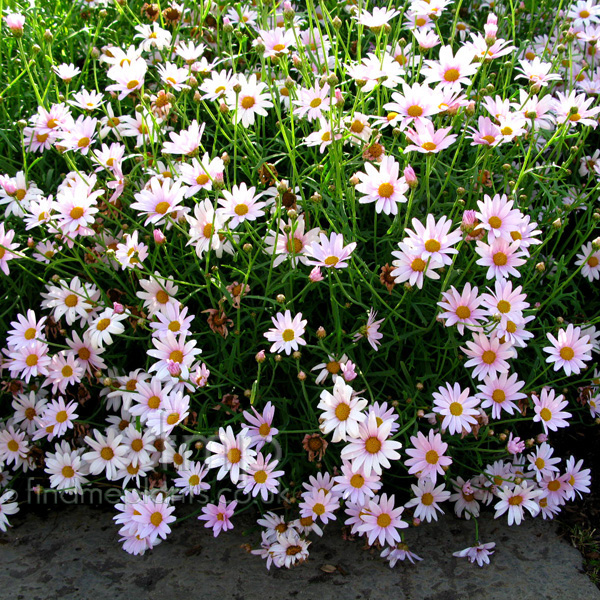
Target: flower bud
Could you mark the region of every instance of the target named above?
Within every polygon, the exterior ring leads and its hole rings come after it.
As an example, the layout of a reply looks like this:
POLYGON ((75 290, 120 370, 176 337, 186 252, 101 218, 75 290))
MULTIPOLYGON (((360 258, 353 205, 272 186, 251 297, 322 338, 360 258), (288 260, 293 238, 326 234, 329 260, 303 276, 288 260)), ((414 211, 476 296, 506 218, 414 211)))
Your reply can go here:
POLYGON ((317 329, 316 334, 317 338, 322 339, 324 339, 325 338, 327 334, 326 331, 323 326, 321 326, 317 329))
POLYGON ((404 176, 407 183, 412 190, 418 187, 418 180, 415 172, 413 168, 409 165, 407 165, 404 170, 404 176))
POLYGON ((301 352, 299 351, 295 351, 292 353, 292 357, 296 360, 299 360, 301 357, 301 352))
POLYGON ((166 237, 163 232, 158 229, 154 229, 153 233, 153 237, 156 244, 160 245, 166 242, 166 237))
POLYGON ((276 301, 281 304, 284 304, 286 300, 286 299, 285 295, 281 294, 278 294, 276 297, 276 301))
POLYGON ((245 243, 242 248, 244 252, 249 253, 251 252, 253 248, 252 244, 248 243, 245 243))
POLYGON ((257 363, 262 363, 266 360, 265 351, 263 350, 261 350, 256 354, 255 359, 257 363))

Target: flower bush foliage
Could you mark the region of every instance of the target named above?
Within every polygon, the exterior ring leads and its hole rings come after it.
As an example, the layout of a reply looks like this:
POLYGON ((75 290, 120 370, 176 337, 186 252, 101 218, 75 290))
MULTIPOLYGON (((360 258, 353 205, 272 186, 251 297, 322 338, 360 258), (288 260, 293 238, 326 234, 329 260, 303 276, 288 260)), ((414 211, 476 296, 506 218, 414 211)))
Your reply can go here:
MULTIPOLYGON (((2 155, 0 247, 3 299, 0 416, 0 529, 5 530, 28 478, 38 477, 37 493, 81 494, 96 485, 122 490, 115 517, 125 551, 140 555, 168 537, 181 503, 190 501, 199 520, 217 536, 235 526, 236 513, 255 505, 262 534, 253 551, 277 568, 302 563, 330 520, 343 521, 349 535, 364 536, 390 564, 421 559, 409 549, 412 528, 447 511, 474 522, 486 506, 511 525, 531 516, 552 520, 566 502, 590 490, 590 470, 575 456, 561 456, 552 444, 561 429, 575 423, 595 424, 600 414, 598 281, 600 277, 598 120, 600 9, 593 1, 376 3, 363 1, 152 3, 50 0, 14 6, 3 15, 1 90, 2 155)), ((475 545, 455 553, 483 566, 495 544, 480 542, 475 526, 475 545)))

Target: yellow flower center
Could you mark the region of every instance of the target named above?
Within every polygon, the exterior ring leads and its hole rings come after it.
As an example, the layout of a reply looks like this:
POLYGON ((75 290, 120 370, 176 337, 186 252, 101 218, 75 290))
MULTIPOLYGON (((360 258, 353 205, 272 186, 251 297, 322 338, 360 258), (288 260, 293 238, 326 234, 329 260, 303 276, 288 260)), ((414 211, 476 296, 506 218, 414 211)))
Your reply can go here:
POLYGON ((380 440, 376 437, 369 437, 365 443, 365 448, 370 454, 374 454, 378 453, 381 449, 382 444, 380 440))
POLYGON ((321 98, 315 98, 310 102, 310 106, 311 108, 315 108, 319 107, 322 103, 322 102, 321 98))
POLYGON ((506 265, 508 258, 506 254, 502 252, 498 252, 493 255, 493 263, 497 266, 502 266, 506 265))
POLYGON ((488 221, 490 226, 495 229, 500 228, 502 225, 502 221, 500 218, 496 216, 492 216, 488 221))
POLYGON ((101 458, 105 460, 106 461, 110 461, 114 456, 114 452, 112 448, 107 446, 107 447, 102 448, 101 453, 100 451, 101 458))
POLYGON ((72 376, 73 374, 73 370, 71 366, 70 365, 66 365, 62 368, 61 372, 62 376, 66 378, 68 378, 72 376))
POLYGON ((163 520, 163 515, 159 512, 157 511, 151 514, 150 520, 153 526, 157 527, 161 524, 163 520))
POLYGON ((563 360, 568 361, 572 360, 574 358, 575 354, 572 348, 565 346, 560 351, 560 356, 563 360))
POLYGON ((64 478, 70 478, 74 477, 75 473, 72 467, 67 465, 62 468, 61 472, 64 478))
POLYGON ((248 206, 244 203, 240 203, 235 206, 234 212, 239 216, 243 216, 247 214, 249 210, 248 206))
POLYGON ((540 412, 540 416, 543 420, 547 422, 551 420, 552 418, 552 414, 550 410, 549 409, 544 407, 540 412))
POLYGON ((489 365, 493 363, 496 359, 496 353, 490 350, 487 350, 483 352, 482 356, 482 360, 484 363, 489 365))
POLYGON ((74 207, 70 212, 70 217, 75 220, 79 219, 83 216, 84 212, 84 209, 80 207, 74 207))
POLYGON ((147 404, 148 408, 155 410, 160 406, 160 402, 161 402, 159 397, 155 395, 153 395, 148 399, 147 404))
POLYGON ((350 414, 351 410, 348 404, 342 402, 336 407, 335 412, 336 417, 341 421, 347 420, 350 414))
POLYGON ((237 448, 231 448, 227 453, 227 458, 229 462, 235 464, 240 462, 242 455, 241 456, 241 451, 237 448))
POLYGON ((416 105, 413 105, 409 107, 407 112, 410 117, 418 117, 422 116, 423 112, 423 110, 420 106, 416 105))
POLYGON ((390 515, 386 513, 381 513, 377 518, 377 525, 382 528, 386 528, 390 525, 392 521, 390 515))
POLYGON ((379 186, 378 191, 378 195, 383 198, 388 198, 392 196, 394 192, 394 187, 392 184, 388 183, 383 183, 379 186))
POLYGON ((165 201, 161 201, 156 205, 155 210, 156 213, 163 215, 168 211, 170 207, 169 203, 165 201))
POLYGON ((196 183, 199 185, 205 185, 209 182, 210 178, 207 174, 201 173, 196 179, 196 183))
POLYGON ((421 503, 424 505, 429 506, 433 504, 434 500, 434 498, 432 494, 428 492, 427 492, 422 495, 421 499, 421 503))
POLYGON ((156 294, 156 300, 161 304, 166 304, 169 300, 169 295, 163 290, 159 290, 156 294))
POLYGON ((350 482, 351 486, 357 489, 358 489, 362 488, 365 482, 364 478, 362 475, 358 474, 354 474, 350 480, 350 482))
POLYGON ((109 326, 111 322, 109 318, 103 318, 97 323, 96 328, 99 331, 104 331, 109 326))
POLYGON ((425 244, 425 248, 428 252, 432 253, 437 252, 441 249, 441 245, 440 242, 434 239, 429 239, 425 244))
POLYGON ((508 301, 504 300, 502 300, 498 302, 497 307, 498 311, 503 314, 508 313, 511 309, 511 305, 508 301))
POLYGON ((461 403, 457 402, 452 402, 449 407, 449 408, 451 415, 456 416, 461 416, 463 413, 463 407, 461 403))
POLYGON ((292 329, 285 329, 282 333, 282 337, 283 341, 288 342, 292 341, 294 339, 295 335, 294 330, 292 329))
POLYGON ((247 96, 242 99, 241 104, 242 108, 247 109, 248 109, 252 108, 255 104, 255 100, 252 96, 247 96))
POLYGON ((434 142, 428 141, 430 142, 426 142, 421 145, 422 148, 429 152, 434 150, 438 147, 437 146, 434 142))
POLYGON ((411 267, 413 271, 418 272, 422 272, 426 269, 426 265, 425 261, 420 258, 415 258, 411 263, 411 267))
POLYGON ((492 396, 492 400, 497 403, 501 403, 505 401, 506 397, 506 395, 504 391, 500 389, 497 389, 493 391, 492 396))
POLYGON ((254 479, 256 483, 261 484, 265 483, 267 480, 267 476, 268 478, 266 471, 262 470, 260 470, 254 473, 254 479))
POLYGON ((25 361, 28 367, 33 367, 37 365, 38 361, 38 356, 35 354, 31 354, 27 356, 26 361, 25 361))
POLYGON ((180 363, 184 360, 183 352, 179 350, 175 350, 170 353, 169 358, 171 360, 176 363, 180 363))
POLYGON ((444 77, 445 81, 450 82, 454 82, 458 80, 460 76, 459 70, 454 68, 450 68, 452 69, 449 69, 445 72, 444 77))
POLYGON ((461 319, 466 319, 470 317, 471 315, 471 310, 466 306, 460 306, 456 308, 456 315, 461 319))

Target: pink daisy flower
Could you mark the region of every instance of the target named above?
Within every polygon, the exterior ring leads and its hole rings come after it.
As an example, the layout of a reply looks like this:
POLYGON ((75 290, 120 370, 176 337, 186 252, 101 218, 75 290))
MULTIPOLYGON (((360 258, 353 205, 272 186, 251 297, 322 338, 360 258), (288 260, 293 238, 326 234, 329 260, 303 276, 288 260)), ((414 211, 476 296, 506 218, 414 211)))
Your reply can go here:
POLYGON ((521 485, 517 485, 512 489, 506 486, 498 489, 496 494, 500 500, 495 506, 496 511, 494 517, 497 518, 508 511, 508 525, 520 524, 524 517, 524 510, 527 509, 533 517, 537 516, 540 509, 535 499, 542 495, 543 491, 534 487, 529 487, 526 481, 521 485))
POLYGON ((470 133, 471 146, 481 145, 490 146, 496 146, 504 142, 504 139, 498 126, 492 122, 489 117, 480 116, 478 119, 478 128, 470 127, 468 129, 470 133))
POLYGON ((485 194, 484 200, 476 202, 479 210, 475 215, 480 222, 479 227, 488 231, 488 241, 493 241, 493 239, 500 237, 509 242, 514 241, 511 236, 511 232, 517 229, 523 217, 520 210, 513 208, 514 200, 509 200, 505 194, 501 195, 497 194, 492 198, 485 194))
POLYGON ((243 75, 237 75, 237 83, 241 88, 238 94, 232 89, 226 93, 227 104, 234 113, 233 120, 236 125, 241 122, 244 127, 249 127, 254 124, 256 115, 267 116, 266 109, 274 106, 270 100, 270 94, 266 83, 258 81, 256 75, 252 74, 248 79, 243 75))
POLYGON ((369 402, 355 394, 351 386, 347 385, 343 379, 338 377, 334 385, 333 394, 324 389, 320 395, 320 401, 317 408, 323 411, 319 419, 321 432, 325 435, 333 431, 332 442, 347 441, 348 437, 358 438, 358 425, 367 418, 363 410, 369 402))
POLYGON ((217 209, 217 213, 221 215, 224 219, 230 218, 229 225, 230 229, 235 229, 239 224, 247 220, 252 222, 264 214, 263 207, 267 204, 258 200, 264 193, 255 194, 257 188, 253 187, 248 188, 246 183, 242 182, 239 186, 233 186, 232 191, 224 190, 222 192, 224 198, 217 200, 221 208, 217 209))
POLYGON ((227 426, 227 428, 219 427, 219 435, 220 443, 210 440, 206 446, 207 450, 214 453, 207 458, 205 464, 210 469, 218 467, 217 480, 223 479, 229 472, 232 483, 237 484, 240 479, 241 471, 247 470, 249 466, 255 459, 256 452, 250 448, 251 438, 243 431, 236 436, 234 436, 231 426, 227 426))
POLYGON ((511 344, 507 343, 502 343, 499 338, 489 338, 483 333, 473 335, 473 342, 466 342, 468 348, 460 348, 466 355, 471 357, 465 364, 466 367, 475 367, 473 371, 472 376, 482 380, 487 376, 508 372, 509 368, 507 360, 514 357, 514 351, 511 344))
POLYGON ((405 504, 405 508, 416 507, 414 511, 414 518, 423 519, 428 522, 438 519, 437 511, 444 515, 444 511, 439 507, 438 503, 448 500, 451 496, 451 492, 445 490, 445 483, 435 488, 435 484, 430 478, 419 478, 417 485, 410 485, 415 497, 405 504))
POLYGON ((272 321, 275 326, 263 335, 269 341, 274 342, 269 351, 275 353, 283 351, 288 355, 293 351, 297 351, 300 345, 306 345, 306 341, 302 337, 305 331, 307 320, 302 320, 302 313, 299 313, 292 319, 290 310, 286 310, 285 313, 279 313, 274 317, 272 317, 272 321))
POLYGON ((178 472, 179 477, 173 480, 173 484, 182 490, 184 495, 197 495, 201 494, 203 490, 210 490, 210 485, 203 480, 207 473, 206 466, 201 464, 200 462, 190 462, 188 467, 184 469, 180 469, 178 472))
POLYGON ((327 112, 331 109, 330 86, 326 83, 322 88, 317 81, 314 86, 308 89, 302 88, 298 88, 298 100, 293 100, 292 104, 296 106, 294 110, 294 114, 301 118, 305 116, 309 122, 315 120, 319 119, 324 116, 323 111, 327 112))
POLYGON ((278 463, 277 459, 271 461, 272 455, 268 454, 265 458, 259 451, 255 461, 250 464, 238 485, 243 490, 244 494, 251 494, 254 498, 260 493, 263 500, 267 502, 269 493, 276 494, 278 490, 279 484, 278 478, 286 473, 281 470, 275 470, 278 463))
POLYGON ((450 327, 456 324, 458 332, 463 336, 465 326, 470 329, 476 329, 481 327, 479 321, 485 320, 485 311, 479 308, 482 300, 478 293, 478 287, 472 287, 468 282, 463 289, 461 294, 452 285, 449 291, 441 293, 443 300, 437 303, 445 311, 440 314, 440 318, 445 319, 445 326, 450 327))
POLYGON ((18 258, 18 254, 14 252, 18 247, 18 243, 13 243, 13 239, 15 234, 14 230, 5 231, 5 227, 4 223, 0 223, 0 268, 5 275, 9 275, 8 261, 18 258))
POLYGON ((216 537, 223 531, 233 529, 233 525, 230 520, 234 513, 238 501, 233 501, 228 504, 224 495, 221 494, 218 505, 210 504, 202 508, 202 514, 197 519, 205 521, 204 527, 207 528, 213 528, 214 537, 216 537))
POLYGON ((568 401, 564 399, 563 395, 556 396, 554 390, 547 388, 543 388, 539 397, 535 395, 532 396, 535 414, 533 418, 533 422, 541 422, 544 428, 544 432, 547 434, 548 430, 557 431, 558 428, 567 427, 568 423, 566 419, 570 418, 572 414, 568 412, 563 412, 563 409, 567 407, 568 401))
POLYGON ((370 163, 365 163, 365 173, 358 171, 357 176, 361 182, 356 187, 356 191, 366 195, 358 199, 361 204, 376 202, 375 209, 377 213, 396 215, 398 211, 398 203, 408 202, 405 194, 409 188, 403 175, 399 177, 399 164, 392 156, 384 156, 379 166, 379 171, 370 163))
POLYGON ((390 460, 398 460, 400 456, 396 450, 403 446, 400 442, 388 439, 391 429, 391 422, 385 422, 378 426, 375 414, 371 412, 366 422, 359 423, 359 438, 351 439, 348 445, 343 448, 341 453, 342 459, 352 461, 352 469, 359 469, 362 465, 366 475, 370 476, 373 471, 381 476, 382 468, 390 468, 390 460))
POLYGON ((493 549, 495 546, 494 542, 482 544, 479 541, 476 546, 466 548, 460 551, 452 553, 454 557, 465 557, 472 563, 477 563, 481 568, 485 564, 489 564, 490 560, 489 557, 494 553, 493 549))
POLYGON ((298 261, 306 265, 309 260, 307 253, 308 247, 318 240, 320 229, 317 227, 305 232, 305 228, 306 224, 304 216, 300 215, 295 221, 281 221, 279 226, 280 230, 279 232, 271 230, 265 238, 265 252, 270 255, 274 255, 273 264, 274 268, 289 258, 293 267, 297 265, 298 261))
POLYGON ((471 432, 471 425, 478 423, 474 416, 480 414, 476 408, 479 403, 479 399, 470 395, 470 389, 461 390, 460 385, 456 382, 452 388, 449 383, 445 383, 446 387, 442 386, 438 387, 438 392, 433 392, 434 403, 433 412, 443 415, 444 419, 441 425, 442 429, 447 429, 450 434, 466 432, 471 432))
POLYGON ((391 96, 393 101, 388 103, 382 107, 386 110, 391 111, 396 114, 393 119, 389 121, 389 124, 395 126, 399 120, 400 129, 404 130, 409 125, 416 121, 423 120, 440 112, 443 97, 438 90, 432 89, 426 84, 421 84, 415 83, 411 86, 402 81, 402 94, 395 92, 391 96))
POLYGON ((407 528, 408 524, 400 518, 404 511, 404 507, 395 507, 395 498, 393 494, 388 498, 386 494, 382 494, 381 496, 369 501, 366 514, 363 515, 363 524, 358 527, 358 532, 367 534, 368 542, 371 546, 376 540, 381 544, 395 545, 401 541, 399 529, 407 528))
POLYGON ((379 340, 383 338, 383 334, 379 332, 379 326, 385 319, 376 320, 377 313, 372 307, 369 311, 367 323, 359 329, 359 331, 354 334, 353 341, 358 341, 361 339, 366 338, 369 343, 376 352, 380 344, 379 340))
POLYGON ((8 353, 9 360, 6 365, 12 377, 19 377, 24 379, 27 384, 32 377, 43 376, 47 376, 51 360, 48 354, 48 345, 38 340, 34 340, 8 353))
POLYGON ((445 472, 444 467, 448 467, 452 463, 452 459, 444 454, 448 448, 448 444, 442 441, 441 435, 430 430, 426 438, 419 430, 416 436, 411 436, 410 440, 414 448, 409 448, 405 451, 411 458, 405 461, 405 465, 409 468, 409 474, 415 474, 420 478, 429 478, 435 483, 437 475, 444 476, 445 472))
POLYGON ((205 123, 199 124, 197 120, 193 120, 188 128, 177 133, 173 132, 170 133, 171 142, 165 142, 163 146, 163 152, 170 154, 181 154, 187 156, 192 156, 199 150, 203 133, 205 127, 205 123))
POLYGON ((319 242, 313 242, 311 246, 307 249, 307 254, 310 258, 307 264, 328 268, 333 268, 340 269, 349 266, 347 261, 356 247, 356 241, 344 246, 343 234, 332 232, 329 238, 323 232, 319 236, 319 242))
POLYGON ((249 447, 254 448, 258 451, 267 443, 271 442, 274 436, 279 433, 278 429, 272 426, 272 422, 274 417, 275 408, 269 400, 265 405, 262 414, 258 412, 254 406, 251 406, 254 415, 247 411, 243 411, 243 416, 249 425, 242 423, 242 429, 251 441, 249 447))
POLYGON ((335 484, 332 490, 333 492, 341 495, 344 500, 359 504, 365 504, 381 487, 380 477, 375 474, 367 476, 362 468, 354 469, 349 461, 344 461, 341 468, 342 474, 334 477, 335 484))
MULTIPOLYGON (((582 246, 581 250, 582 254, 577 254, 577 260, 575 261, 575 265, 582 266, 581 270, 581 274, 591 282, 600 278, 600 250, 594 251, 591 243, 587 243, 582 246)), ((0 244, 1 242, 1 235, 2 229, 0 229, 0 244)))
POLYGON ((171 531, 169 523, 175 522, 176 518, 173 514, 175 507, 169 505, 170 499, 166 496, 160 494, 155 499, 145 496, 138 502, 135 503, 135 510, 131 518, 137 525, 137 535, 141 538, 147 538, 150 544, 154 544, 159 537, 164 540, 171 531))
POLYGON ((337 496, 322 490, 313 490, 315 491, 303 493, 303 501, 299 504, 300 514, 302 518, 311 517, 314 519, 320 519, 325 525, 331 520, 336 520, 334 513, 339 507, 339 500, 337 496))
POLYGON ((490 279, 495 278, 499 279, 506 278, 510 275, 516 277, 520 277, 520 273, 516 269, 526 263, 524 252, 520 249, 520 245, 518 241, 510 243, 502 238, 497 238, 489 245, 481 241, 477 241, 476 253, 482 257, 475 262, 482 266, 489 267, 485 278, 490 279))
POLYGON ((406 232, 409 238, 408 244, 419 254, 422 260, 445 265, 451 265, 452 259, 450 255, 457 254, 459 251, 452 247, 462 238, 462 232, 458 228, 450 234, 450 229, 452 226, 452 221, 443 215, 436 224, 433 214, 428 214, 425 226, 415 217, 412 221, 413 231, 407 228, 406 232))
POLYGON ((83 454, 81 458, 89 463, 89 470, 91 474, 96 475, 105 472, 108 480, 115 480, 117 477, 117 471, 127 465, 125 456, 128 452, 128 447, 120 443, 124 435, 118 435, 115 430, 109 428, 106 432, 106 438, 101 434, 98 429, 93 429, 95 440, 89 436, 85 436, 85 442, 93 449, 83 454))
POLYGON ((390 273, 397 284, 405 282, 412 286, 416 285, 418 289, 422 289, 425 277, 433 279, 439 279, 440 275, 434 270, 444 265, 433 260, 426 261, 421 258, 421 253, 410 245, 400 242, 398 245, 401 250, 390 253, 397 259, 391 262, 395 268, 390 273))
POLYGON ((131 204, 131 208, 136 210, 146 217, 144 225, 151 223, 156 224, 165 219, 167 215, 175 212, 181 208, 179 205, 183 200, 186 188, 179 181, 175 182, 167 178, 161 181, 158 177, 152 177, 147 187, 140 192, 134 195, 136 202, 131 204))
POLYGON ((472 62, 474 57, 474 53, 472 49, 466 46, 461 47, 455 54, 450 46, 441 46, 439 53, 439 60, 425 60, 425 66, 422 71, 422 74, 425 78, 425 83, 439 83, 443 86, 458 84, 467 86, 472 83, 470 77, 476 73, 478 69, 478 64, 472 62))
POLYGON ((531 306, 524 300, 527 298, 526 294, 521 294, 522 286, 518 286, 513 291, 513 283, 509 280, 496 280, 494 293, 490 289, 490 294, 482 294, 481 300, 491 317, 499 313, 501 319, 500 325, 505 326, 508 320, 517 323, 523 321, 523 311, 531 306))
POLYGON ((432 122, 428 120, 414 121, 414 129, 408 128, 405 132, 406 136, 412 143, 405 148, 404 152, 416 151, 422 153, 437 153, 449 147, 457 139, 457 135, 448 133, 453 128, 449 127, 436 130, 432 122))
POLYGON ((515 401, 526 398, 526 394, 519 391, 524 387, 525 383, 518 380, 518 376, 515 372, 509 377, 507 372, 499 375, 486 376, 483 381, 478 387, 479 392, 475 395, 482 401, 481 408, 485 409, 492 408, 492 419, 500 419, 502 410, 512 415, 517 408, 515 401))
POLYGON ((554 363, 553 368, 555 372, 562 368, 568 376, 572 374, 579 374, 581 370, 586 368, 585 361, 589 361, 592 359, 591 352, 593 345, 589 343, 589 335, 581 335, 581 328, 569 324, 566 329, 559 330, 556 339, 551 333, 545 334, 552 345, 542 349, 549 354, 546 363, 554 363))
POLYGON ((528 468, 529 470, 534 472, 538 482, 542 480, 543 477, 552 475, 559 472, 559 468, 554 466, 562 461, 559 457, 552 457, 554 450, 550 445, 544 442, 534 450, 536 451, 527 455, 527 459, 529 463, 528 468))

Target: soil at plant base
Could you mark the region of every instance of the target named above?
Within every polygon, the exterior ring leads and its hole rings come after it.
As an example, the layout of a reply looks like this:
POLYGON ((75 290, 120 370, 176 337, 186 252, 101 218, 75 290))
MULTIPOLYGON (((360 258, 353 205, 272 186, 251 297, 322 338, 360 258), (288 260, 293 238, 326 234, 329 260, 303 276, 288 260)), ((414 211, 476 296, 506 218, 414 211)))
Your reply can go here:
MULTIPOLYGON (((391 570, 375 550, 363 550, 363 540, 342 540, 340 525, 334 523, 327 527, 323 538, 313 538, 309 561, 290 570, 266 569, 263 560, 247 552, 247 544, 258 545, 260 534, 254 527, 255 516, 245 513, 235 519, 235 529, 215 538, 194 516, 177 524, 166 541, 144 556, 130 556, 119 547, 117 527, 112 520, 114 508, 80 506, 43 507, 13 516, 10 520, 15 526, 0 536, 0 600, 121 600, 141 597, 150 600, 188 600, 198 598, 229 600, 333 599, 402 600, 600 600, 600 593, 582 570, 582 556, 566 540, 558 536, 556 523, 529 518, 519 527, 508 527, 505 519, 494 521, 489 512, 480 520, 480 536, 483 542, 495 541, 497 546, 490 565, 480 568, 451 553, 473 544, 474 523, 457 520, 451 515, 409 531, 407 542, 424 560, 415 564, 399 563, 391 570)), ((188 507, 178 507, 178 517, 182 515, 188 507)))

